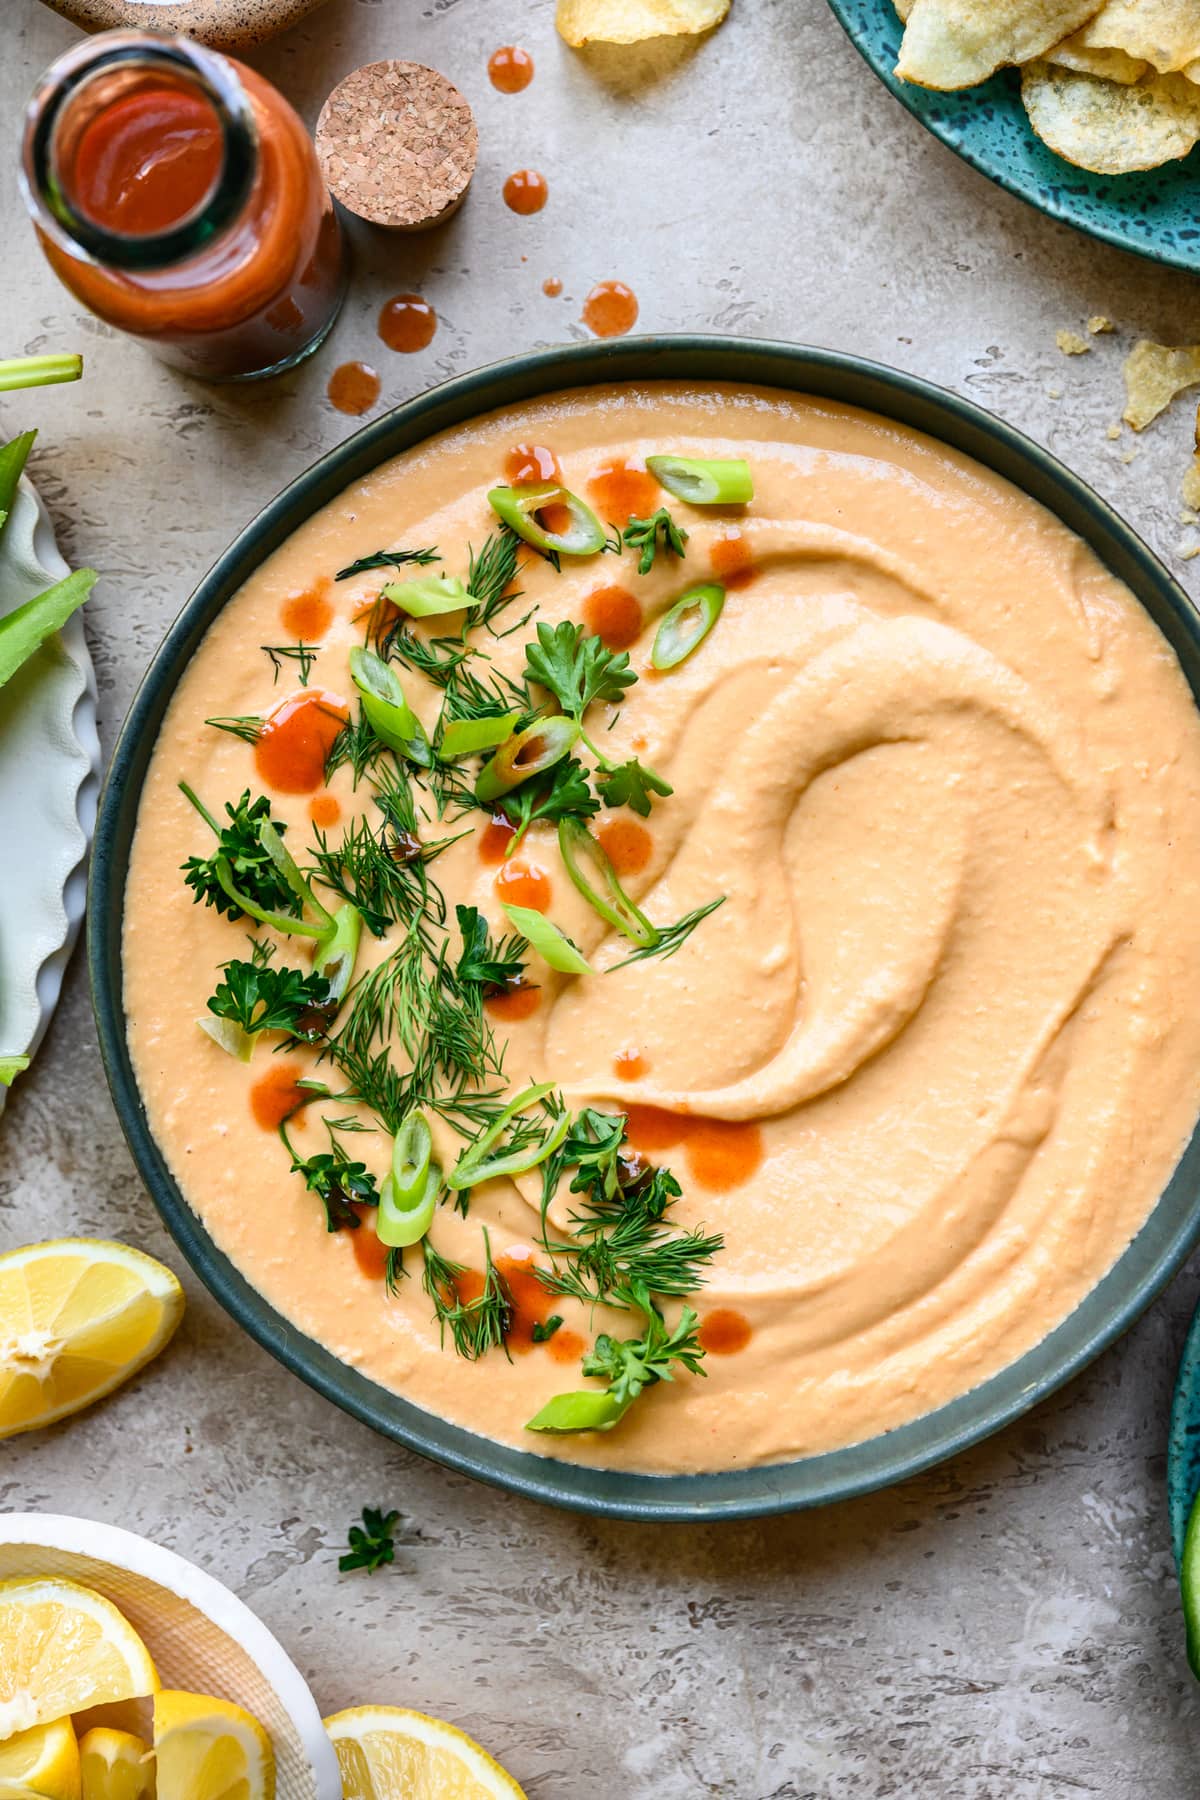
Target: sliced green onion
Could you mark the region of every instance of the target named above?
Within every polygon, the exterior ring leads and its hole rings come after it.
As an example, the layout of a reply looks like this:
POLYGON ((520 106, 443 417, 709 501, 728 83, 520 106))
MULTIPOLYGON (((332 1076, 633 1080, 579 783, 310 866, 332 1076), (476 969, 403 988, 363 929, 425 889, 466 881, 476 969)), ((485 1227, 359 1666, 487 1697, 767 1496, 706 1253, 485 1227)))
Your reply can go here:
POLYGON ((504 743, 480 773, 475 786, 475 799, 485 804, 495 800, 527 780, 553 766, 569 753, 580 736, 580 727, 576 722, 560 714, 537 721, 524 730, 513 735, 504 743))
POLYGON ((445 760, 453 760, 462 756, 494 748, 503 743, 512 735, 516 724, 521 715, 517 710, 492 718, 452 720, 444 729, 438 748, 439 756, 445 760))
POLYGON ((463 1189, 500 1176, 521 1173, 537 1166, 556 1150, 569 1130, 570 1114, 565 1108, 545 1137, 521 1149, 491 1157, 487 1154, 499 1140, 513 1119, 555 1091, 552 1083, 531 1085, 519 1093, 484 1133, 471 1144, 447 1178, 447 1185, 453 1189, 463 1189))
POLYGON ((674 497, 694 505, 738 505, 747 503, 754 498, 753 478, 749 463, 744 459, 700 459, 666 455, 646 457, 647 468, 663 488, 674 497))
POLYGON ((309 883, 302 874, 295 860, 287 848, 279 831, 269 820, 262 820, 258 828, 259 841, 275 867, 302 906, 308 905, 317 915, 326 931, 333 931, 334 918, 316 898, 309 883))
POLYGON ((700 645, 718 621, 725 603, 725 588, 718 584, 700 584, 690 589, 675 602, 662 619, 657 630, 651 656, 652 667, 661 671, 672 669, 687 659, 700 645))
POLYGON ((568 1433, 589 1430, 608 1431, 619 1422, 632 1402, 617 1402, 609 1390, 592 1389, 561 1394, 550 1400, 526 1425, 526 1430, 550 1433, 568 1433))
POLYGON ((534 909, 502 902, 504 910, 518 930, 553 970, 569 974, 592 974, 592 967, 584 956, 565 934, 542 914, 534 909))
POLYGON ((427 1233, 435 1215, 438 1199, 443 1183, 442 1170, 432 1162, 427 1170, 419 1197, 411 1207, 403 1207, 398 1203, 393 1176, 389 1173, 381 1184, 379 1205, 376 1213, 375 1226, 378 1240, 390 1248, 405 1248, 420 1241, 427 1233))
POLYGON ((197 1024, 220 1049, 245 1063, 250 1061, 255 1043, 255 1034, 248 1033, 234 1021, 209 1014, 196 1019, 197 1024))
POLYGON ((36 386, 66 383, 81 378, 83 370, 83 358, 81 354, 67 353, 57 353, 39 356, 26 356, 0 361, 0 391, 9 391, 36 386))
POLYGON ((657 929, 624 892, 609 858, 599 842, 578 818, 566 817, 559 821, 558 834, 560 851, 569 876, 579 892, 605 921, 623 935, 645 949, 657 944, 660 935, 657 929), (602 895, 591 885, 581 865, 586 862, 597 873, 605 891, 602 895))
POLYGON ((333 916, 331 928, 317 944, 314 957, 314 970, 327 981, 329 989, 328 1007, 335 1012, 348 990, 353 975, 361 936, 362 916, 354 905, 345 903, 333 916))
POLYGON ((331 917, 322 907, 323 923, 310 923, 294 915, 265 910, 236 887, 228 857, 219 854, 214 863, 214 873, 221 888, 244 914, 284 934, 304 936, 319 939, 327 934, 331 917))
POLYGON ((459 577, 445 576, 420 576, 386 584, 382 590, 382 596, 412 617, 432 617, 459 611, 476 603, 464 583, 459 577))
POLYGON ((385 661, 373 652, 360 646, 351 650, 349 658, 351 676, 360 694, 364 713, 376 736, 385 744, 412 762, 424 766, 430 766, 431 754, 428 739, 423 727, 407 701, 398 675, 385 661))
POLYGON ((498 517, 523 539, 539 551, 578 557, 592 556, 603 550, 607 540, 599 520, 582 499, 559 484, 549 483, 514 487, 499 487, 489 491, 488 500, 498 517), (550 531, 540 521, 538 515, 551 506, 564 506, 570 515, 570 524, 565 532, 550 531))
POLYGON ((30 1066, 31 1058, 26 1054, 0 1057, 0 1085, 10 1088, 17 1075, 26 1072, 30 1066))

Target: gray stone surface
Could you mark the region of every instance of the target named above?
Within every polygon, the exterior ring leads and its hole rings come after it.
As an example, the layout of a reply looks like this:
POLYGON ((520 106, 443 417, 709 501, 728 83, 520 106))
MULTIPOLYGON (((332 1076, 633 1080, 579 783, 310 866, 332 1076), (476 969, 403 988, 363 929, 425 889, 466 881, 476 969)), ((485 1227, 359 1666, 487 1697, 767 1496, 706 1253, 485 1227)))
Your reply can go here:
MULTIPOLYGON (((585 1522, 493 1493, 396 1450, 313 1395, 246 1340, 188 1276, 190 1314, 174 1347, 128 1391, 65 1428, 3 1446, 0 1506, 61 1509, 131 1525, 185 1552, 239 1589, 289 1645, 327 1709, 370 1698, 413 1705, 457 1719, 502 1757, 536 1800, 859 1800, 886 1794, 964 1800, 1170 1799, 1194 1792, 1198 1708, 1184 1660, 1164 1509, 1164 1451, 1172 1376, 1198 1283, 1194 1265, 1118 1347, 1063 1394, 990 1443, 902 1489, 817 1515, 702 1530, 585 1522), (397 1567, 372 1579, 337 1576, 336 1551, 357 1508, 383 1499, 408 1518, 397 1567)), ((70 556, 105 572, 88 613, 108 746, 163 629, 228 538, 298 470, 353 429, 323 398, 335 362, 362 355, 381 368, 386 403, 503 354, 582 335, 580 301, 597 278, 621 277, 640 295, 642 326, 776 335, 861 351, 961 390, 1045 442, 1121 509, 1196 592, 1176 493, 1192 427, 1185 404, 1135 444, 1105 437, 1121 406, 1120 359, 1136 334, 1184 342, 1198 333, 1195 285, 1077 236, 998 192, 923 133, 871 77, 820 0, 736 0, 729 24, 701 47, 572 56, 554 37, 552 0, 337 0, 253 58, 312 118, 336 79, 372 56, 409 55, 443 68, 477 106, 483 150, 472 196, 452 224, 416 241, 360 235, 354 294, 330 344, 311 366, 271 387, 217 391, 180 378, 83 315, 40 260, 9 180, 3 184, 2 337, 7 352, 84 347, 86 384, 4 402, 3 427, 41 426, 35 469, 70 556), (442 321, 429 352, 394 357, 374 339, 373 314, 390 291, 424 292, 442 321), (487 85, 487 53, 515 39, 537 58, 535 84, 509 99, 487 85), (548 175, 551 202, 538 218, 516 220, 498 197, 504 176, 527 164, 548 175), (1085 358, 1063 359, 1053 337, 1100 311, 1120 326, 1085 358)), ((121 1235, 180 1265, 132 1169, 103 1084, 79 959, 43 1053, 0 1124, 0 1244, 71 1232, 121 1235)), ((32 0, 5 0, 0 105, 10 165, 20 107, 37 73, 75 34, 32 0)))

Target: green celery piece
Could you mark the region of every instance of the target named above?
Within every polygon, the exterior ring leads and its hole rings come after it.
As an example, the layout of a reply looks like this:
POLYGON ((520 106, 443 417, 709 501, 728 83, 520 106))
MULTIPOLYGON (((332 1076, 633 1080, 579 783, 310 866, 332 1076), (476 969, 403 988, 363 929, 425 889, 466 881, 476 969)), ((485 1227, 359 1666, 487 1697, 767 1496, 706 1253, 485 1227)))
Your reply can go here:
POLYGON ((95 570, 83 569, 71 573, 49 589, 26 602, 0 620, 0 689, 46 639, 59 630, 67 620, 85 601, 98 578, 95 570))
POLYGON ((27 431, 0 447, 0 530, 9 515, 20 478, 36 438, 36 431, 27 431))

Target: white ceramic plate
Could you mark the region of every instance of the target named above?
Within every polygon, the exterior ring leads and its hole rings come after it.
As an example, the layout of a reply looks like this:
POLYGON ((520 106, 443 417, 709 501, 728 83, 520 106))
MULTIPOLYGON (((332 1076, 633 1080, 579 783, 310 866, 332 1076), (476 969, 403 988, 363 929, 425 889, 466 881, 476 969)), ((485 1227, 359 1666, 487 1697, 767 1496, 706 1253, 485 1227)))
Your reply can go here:
MULTIPOLYGON (((48 641, 0 691, 0 992, 0 1054, 26 1054, 36 1048, 59 997, 64 971, 84 916, 87 854, 95 824, 100 765, 95 674, 85 639, 82 615, 76 612, 56 639, 48 641)), ((69 572, 56 544, 50 517, 29 480, 22 480, 4 533, 5 599, 11 590, 18 603, 50 586, 69 572)))

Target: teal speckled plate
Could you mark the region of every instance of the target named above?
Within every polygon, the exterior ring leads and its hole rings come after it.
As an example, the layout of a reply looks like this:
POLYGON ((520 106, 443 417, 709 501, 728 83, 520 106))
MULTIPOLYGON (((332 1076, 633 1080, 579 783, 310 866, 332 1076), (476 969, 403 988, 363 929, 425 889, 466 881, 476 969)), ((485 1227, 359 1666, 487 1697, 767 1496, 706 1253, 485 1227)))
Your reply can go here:
POLYGON ((1018 74, 1008 70, 971 89, 943 94, 898 81, 893 73, 903 28, 890 0, 829 0, 830 6, 858 50, 891 93, 939 139, 981 173, 1050 216, 1120 248, 1190 272, 1200 271, 1200 217, 1195 200, 1200 148, 1158 169, 1119 177, 1102 177, 1074 167, 1048 150, 1033 133, 1021 102, 1018 74))
POLYGON ((1168 1498, 1173 1545, 1177 1568, 1181 1562, 1184 1538, 1190 1512, 1200 1488, 1200 1312, 1199 1308, 1190 1327, 1179 1369, 1171 1414, 1167 1474, 1168 1498))

